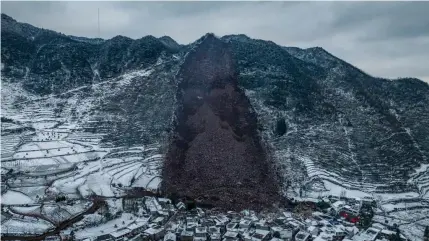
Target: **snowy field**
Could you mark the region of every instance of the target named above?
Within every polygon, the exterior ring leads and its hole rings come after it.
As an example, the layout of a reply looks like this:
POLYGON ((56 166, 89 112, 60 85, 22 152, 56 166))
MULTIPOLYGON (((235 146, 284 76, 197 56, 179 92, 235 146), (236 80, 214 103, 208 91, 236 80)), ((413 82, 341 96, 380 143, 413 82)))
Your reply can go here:
MULTIPOLYGON (((121 86, 131 85, 134 77, 148 77, 153 71, 149 69, 131 72, 118 78, 95 84, 92 89, 104 95, 86 95, 81 88, 69 91, 68 98, 52 95, 41 97, 26 92, 18 83, 2 82, 1 95, 1 116, 9 120, 1 124, 2 131, 1 158, 2 174, 8 179, 1 197, 1 205, 14 216, 2 224, 2 232, 13 233, 23 232, 30 234, 43 233, 57 224, 83 212, 92 205, 91 199, 94 194, 108 198, 123 196, 129 188, 141 187, 153 190, 158 189, 161 182, 161 166, 163 157, 160 153, 158 144, 133 146, 112 146, 103 142, 103 137, 111 131, 107 129, 103 132, 88 131, 87 127, 99 125, 99 119, 103 120, 104 116, 97 116, 92 109, 105 94, 114 93, 108 84, 116 81, 121 86), (56 203, 57 199, 64 196, 67 201, 56 203)), ((121 210, 122 202, 109 199, 107 203, 111 212, 121 210)), ((116 223, 122 226, 122 221, 131 222, 130 217, 125 217, 116 223)), ((76 236, 85 236, 83 231, 76 236)), ((100 227, 100 231, 108 227, 100 227)))
POLYGON ((27 235, 41 234, 53 228, 53 225, 46 221, 39 219, 27 217, 23 218, 19 218, 21 219, 13 218, 8 220, 3 223, 2 224, 2 232, 6 233, 15 234, 29 234, 27 235))

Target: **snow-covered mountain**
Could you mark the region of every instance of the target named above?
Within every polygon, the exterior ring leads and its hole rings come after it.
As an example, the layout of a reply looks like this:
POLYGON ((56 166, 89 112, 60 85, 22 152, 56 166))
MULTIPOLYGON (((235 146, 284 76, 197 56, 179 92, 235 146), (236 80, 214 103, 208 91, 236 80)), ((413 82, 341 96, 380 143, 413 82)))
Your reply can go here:
MULTIPOLYGON (((265 173, 252 172, 254 176, 269 175, 279 184, 278 191, 288 197, 315 197, 323 195, 374 196, 390 197, 393 192, 397 197, 429 199, 429 85, 414 78, 391 80, 375 78, 318 47, 306 49, 280 46, 272 42, 252 39, 244 35, 231 35, 218 38, 209 34, 192 44, 183 46, 166 36, 159 38, 148 36, 135 40, 122 36, 101 40, 69 36, 18 22, 2 13, 1 47, 2 101, 2 166, 18 168, 22 166, 45 165, 42 160, 31 162, 15 155, 20 147, 31 141, 28 137, 43 130, 60 127, 67 130, 66 141, 88 141, 94 139, 93 146, 101 150, 90 160, 101 158, 115 148, 127 149, 142 145, 158 145, 157 154, 164 155, 173 147, 179 148, 183 155, 192 155, 193 166, 183 159, 186 176, 176 180, 188 180, 194 170, 202 186, 193 186, 196 194, 184 193, 193 198, 233 195, 232 190, 225 195, 218 185, 225 185, 224 181, 213 181, 221 172, 209 173, 211 182, 204 183, 204 170, 215 167, 217 163, 202 163, 207 146, 218 147, 224 140, 231 144, 219 157, 219 171, 229 164, 238 172, 250 162, 248 168, 259 168, 260 162, 270 166, 265 173), (198 131, 201 137, 198 141, 208 143, 192 143, 193 139, 183 141, 179 131, 198 131), (243 153, 251 153, 261 147, 266 154, 254 157, 241 160, 243 153), (221 121, 208 125, 209 118, 191 119, 204 113, 213 115, 221 121), (205 130, 212 132, 220 140, 211 141, 205 130), (198 190, 211 185, 210 194, 198 190), (220 53, 230 53, 230 58, 216 56, 220 53), (218 132, 212 126, 218 124, 223 129, 218 132), (234 167, 234 160, 241 164, 241 168, 234 167), (216 78, 229 83, 227 88, 216 78), (236 111, 233 104, 245 108, 236 111), (181 116, 185 108, 190 108, 185 116, 181 116), (223 76, 230 70, 232 78, 223 76), (255 128, 250 131, 242 131, 250 126, 255 128), (48 127, 47 122, 57 123, 48 127)), ((238 190, 249 183, 249 192, 261 193, 251 180, 231 174, 228 180, 232 189, 238 190)), ((145 182, 136 174, 123 185, 135 186, 145 182)), ((150 177, 161 177, 160 168, 155 168, 150 177)), ((257 180, 269 180, 265 177, 257 180)))

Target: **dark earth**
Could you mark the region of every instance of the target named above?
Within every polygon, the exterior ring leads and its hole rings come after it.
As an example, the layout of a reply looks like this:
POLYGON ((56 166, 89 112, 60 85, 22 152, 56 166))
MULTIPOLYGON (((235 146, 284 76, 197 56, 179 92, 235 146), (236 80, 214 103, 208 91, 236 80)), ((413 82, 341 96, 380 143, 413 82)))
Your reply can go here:
POLYGON ((179 73, 179 86, 177 96, 178 105, 176 115, 175 132, 167 156, 163 172, 164 188, 167 194, 172 193, 181 196, 191 197, 204 203, 231 209, 251 208, 256 209, 268 206, 279 201, 278 186, 257 132, 257 117, 243 91, 238 86, 238 74, 231 53, 226 44, 209 33, 202 41, 187 57, 179 73))

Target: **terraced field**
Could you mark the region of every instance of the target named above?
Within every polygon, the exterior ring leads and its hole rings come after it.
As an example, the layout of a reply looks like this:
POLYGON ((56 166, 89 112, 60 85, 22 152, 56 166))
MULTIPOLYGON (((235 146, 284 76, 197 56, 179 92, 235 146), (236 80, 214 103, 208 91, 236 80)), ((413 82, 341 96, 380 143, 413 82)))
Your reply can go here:
MULTIPOLYGON (((112 138, 112 133, 121 134, 120 126, 115 125, 128 113, 112 113, 103 116, 103 110, 106 100, 117 94, 108 82, 90 87, 103 95, 85 95, 81 88, 69 92, 66 99, 53 95, 41 98, 25 92, 16 83, 8 82, 2 83, 2 147, 1 151, 2 185, 2 202, 4 218, 1 229, 12 234, 19 231, 29 234, 40 234, 79 214, 88 209, 94 196, 109 198, 125 196, 130 189, 141 188, 156 192, 160 186, 163 155, 157 139, 146 139, 154 141, 137 144, 120 141, 116 138, 112 138), (109 118, 115 118, 113 125, 109 118)), ((148 70, 133 72, 115 79, 123 88, 135 87, 137 81, 144 85, 146 81, 151 81, 149 74, 155 71, 155 67, 148 70)), ((108 200, 109 211, 114 213, 122 207, 113 200, 108 200)))

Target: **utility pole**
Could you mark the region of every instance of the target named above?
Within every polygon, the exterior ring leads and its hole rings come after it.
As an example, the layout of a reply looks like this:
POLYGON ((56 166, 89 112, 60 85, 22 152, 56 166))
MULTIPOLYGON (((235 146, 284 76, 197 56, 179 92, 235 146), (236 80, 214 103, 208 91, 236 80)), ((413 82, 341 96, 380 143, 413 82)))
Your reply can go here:
POLYGON ((98 37, 97 35, 98 39, 98 43, 100 40, 100 12, 98 7, 98 37))

